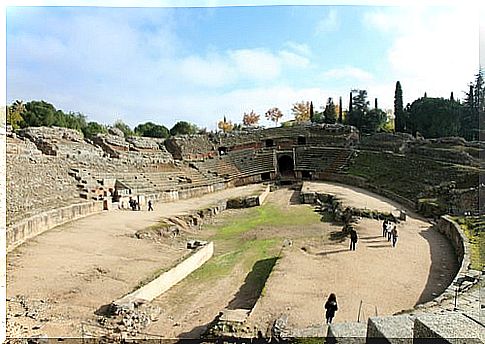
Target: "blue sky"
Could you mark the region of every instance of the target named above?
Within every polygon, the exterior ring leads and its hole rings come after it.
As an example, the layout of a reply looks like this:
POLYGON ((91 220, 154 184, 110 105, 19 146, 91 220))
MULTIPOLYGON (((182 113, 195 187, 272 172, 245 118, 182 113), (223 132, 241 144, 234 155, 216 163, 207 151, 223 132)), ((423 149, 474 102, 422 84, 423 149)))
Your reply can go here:
POLYGON ((335 6, 265 6, 186 8, 44 7, 7 7, 7 103, 19 98, 25 101, 44 99, 65 111, 82 112, 90 119, 109 125, 119 118, 131 126, 150 121, 170 127, 179 120, 186 120, 213 130, 223 115, 234 122, 241 122, 243 113, 253 110, 262 115, 270 107, 280 107, 284 114, 283 120, 292 119, 291 106, 296 101, 311 100, 318 109, 329 98, 342 96, 345 107, 350 89, 367 89, 371 103, 376 96, 381 108, 392 108, 395 82, 401 80, 405 102, 411 102, 426 91, 428 95, 448 97, 451 91, 460 98, 479 67, 479 35, 477 11, 472 6, 451 7, 440 6, 416 7, 335 6))

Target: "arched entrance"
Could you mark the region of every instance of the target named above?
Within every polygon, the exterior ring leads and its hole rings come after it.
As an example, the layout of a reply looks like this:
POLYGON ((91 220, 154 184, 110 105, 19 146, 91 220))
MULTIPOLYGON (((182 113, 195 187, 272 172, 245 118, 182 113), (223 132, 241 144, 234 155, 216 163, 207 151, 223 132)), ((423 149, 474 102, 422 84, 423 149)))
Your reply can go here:
POLYGON ((281 176, 286 177, 294 177, 294 162, 292 157, 288 155, 283 155, 278 158, 278 170, 281 176))

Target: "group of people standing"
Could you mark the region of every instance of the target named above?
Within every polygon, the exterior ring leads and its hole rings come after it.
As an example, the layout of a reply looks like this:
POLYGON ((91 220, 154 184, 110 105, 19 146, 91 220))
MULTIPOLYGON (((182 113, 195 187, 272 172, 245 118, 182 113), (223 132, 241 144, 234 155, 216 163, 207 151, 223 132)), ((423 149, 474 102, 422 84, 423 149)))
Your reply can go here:
MULTIPOLYGON (((137 200, 133 199, 130 196, 129 202, 130 208, 134 211, 140 211, 141 209, 140 204, 137 200)), ((154 210, 152 205, 152 201, 150 200, 149 199, 147 203, 148 207, 148 211, 152 211, 154 210)))
POLYGON ((387 219, 384 219, 382 229, 383 227, 383 237, 387 236, 387 240, 390 242, 392 239, 392 246, 395 247, 397 243, 398 235, 397 227, 395 223, 387 219))

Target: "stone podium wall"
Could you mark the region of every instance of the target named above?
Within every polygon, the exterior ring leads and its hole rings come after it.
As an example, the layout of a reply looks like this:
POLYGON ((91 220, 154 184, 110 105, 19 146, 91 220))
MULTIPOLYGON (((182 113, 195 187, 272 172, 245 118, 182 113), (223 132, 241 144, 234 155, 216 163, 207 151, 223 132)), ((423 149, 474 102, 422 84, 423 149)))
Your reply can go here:
POLYGON ((6 243, 7 253, 27 240, 52 228, 65 223, 103 210, 103 202, 85 202, 47 211, 37 215, 35 215, 21 222, 7 228, 6 235, 6 243))

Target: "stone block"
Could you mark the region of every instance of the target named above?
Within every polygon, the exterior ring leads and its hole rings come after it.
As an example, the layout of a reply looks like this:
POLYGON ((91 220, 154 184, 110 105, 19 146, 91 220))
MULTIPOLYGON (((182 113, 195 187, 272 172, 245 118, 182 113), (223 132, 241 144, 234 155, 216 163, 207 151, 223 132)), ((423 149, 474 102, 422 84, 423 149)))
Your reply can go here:
POLYGON ((418 315, 414 322, 414 331, 413 333, 414 339, 413 343, 429 343, 430 338, 437 343, 459 343, 476 344, 484 342, 484 332, 482 326, 465 316, 459 313, 454 312, 442 315, 428 314, 418 315))
POLYGON ((326 343, 331 343, 338 344, 342 343, 357 344, 362 344, 366 343, 366 338, 367 324, 359 322, 349 322, 345 323, 338 323, 332 324, 328 327, 326 343))
POLYGON ((400 315, 398 316, 372 317, 368 319, 367 330, 367 343, 377 343, 400 344, 411 344, 413 336, 413 318, 408 315, 400 315))

